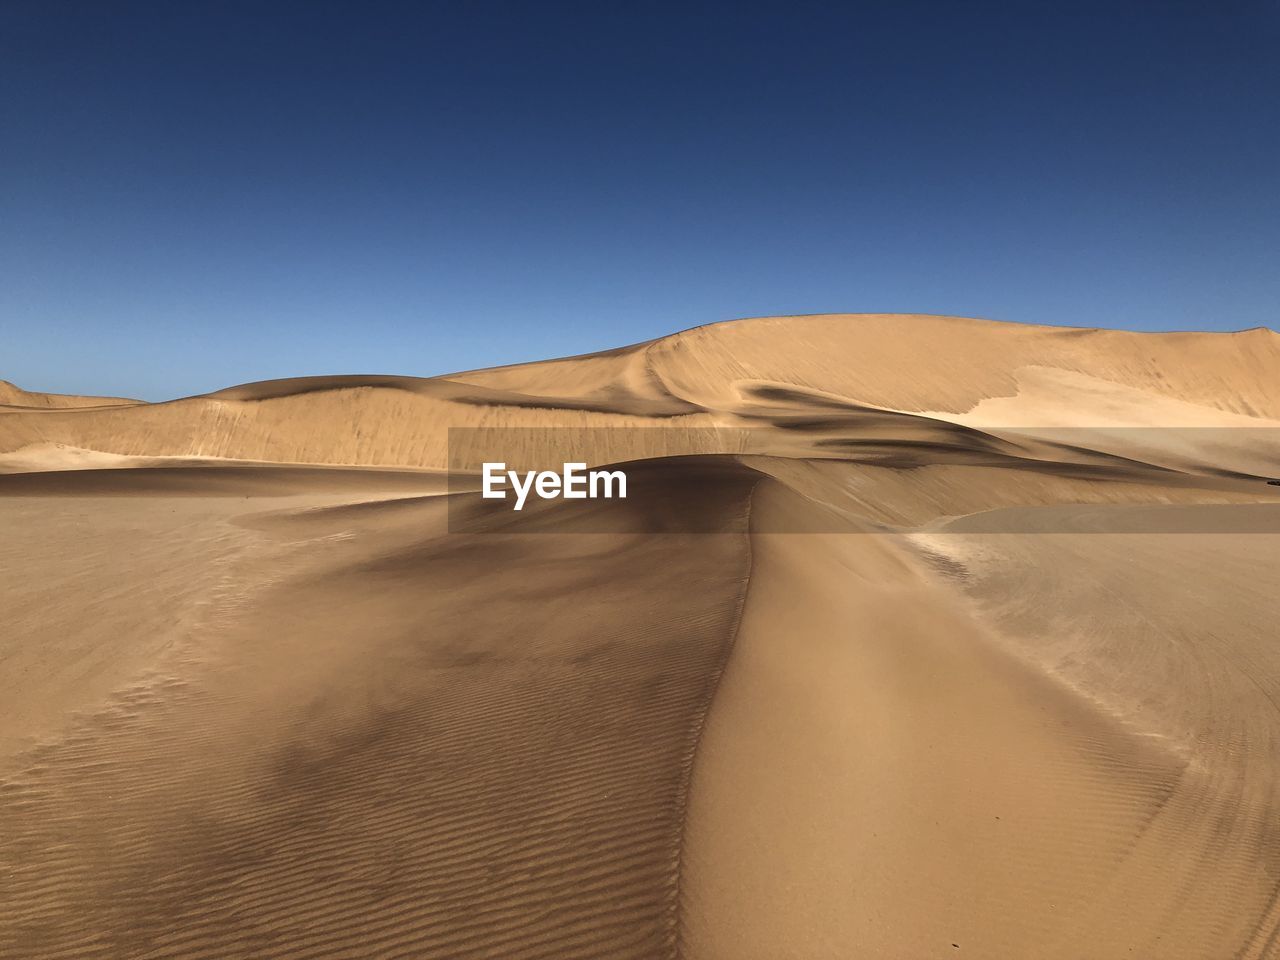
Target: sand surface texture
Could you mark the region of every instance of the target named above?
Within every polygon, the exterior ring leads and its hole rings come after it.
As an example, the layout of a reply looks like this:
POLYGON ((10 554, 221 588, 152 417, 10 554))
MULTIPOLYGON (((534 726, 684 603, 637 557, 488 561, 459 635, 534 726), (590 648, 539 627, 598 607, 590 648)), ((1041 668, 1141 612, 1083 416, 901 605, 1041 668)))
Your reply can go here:
POLYGON ((434 378, 352 376, 264 382, 164 403, 32 393, 0 384, 0 958, 903 958, 1269 960, 1280 947, 1280 485, 1280 334, 1137 334, 916 315, 773 317, 713 325, 608 353, 434 378), (512 457, 546 458, 548 445, 633 472, 627 499, 541 502, 516 515, 479 501, 473 475, 447 477, 465 437, 494 430, 512 457))

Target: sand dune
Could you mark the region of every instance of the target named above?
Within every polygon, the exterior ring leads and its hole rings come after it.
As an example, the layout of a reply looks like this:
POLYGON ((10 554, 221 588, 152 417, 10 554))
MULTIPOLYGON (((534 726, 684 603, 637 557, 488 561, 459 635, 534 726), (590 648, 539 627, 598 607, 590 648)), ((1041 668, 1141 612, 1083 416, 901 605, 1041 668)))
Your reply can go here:
POLYGON ((1 383, 0 461, 0 957, 608 957, 757 958, 1280 958, 1280 486, 1280 337, 1273 333, 1154 334, 1034 327, 955 318, 851 315, 761 319, 714 325, 607 353, 429 379, 360 376, 271 381, 158 404, 35 403, 1 383), (536 502, 518 515, 477 496, 475 475, 445 477, 442 467, 474 466, 489 441, 531 464, 570 454, 631 471, 626 500, 536 502))
MULTIPOLYGON (((36 444, 53 444, 126 456, 210 457, 260 461, 446 468, 449 427, 572 428, 755 426, 780 387, 803 396, 802 410, 822 396, 853 412, 876 409, 981 427, 1138 430, 1175 429, 1187 464, 1210 463, 1231 444, 1214 443, 1215 451, 1197 458, 1197 429, 1205 442, 1226 428, 1271 431, 1280 421, 1280 335, 1262 328, 1233 334, 1159 334, 1044 327, 942 317, 887 315, 841 315, 750 320, 709 326, 603 354, 426 379, 403 377, 317 377, 252 384, 166 403, 0 417, 0 455, 36 444), (1066 422, 1052 410, 1071 412, 1066 422)), ((1249 462, 1268 458, 1280 469, 1280 449, 1269 447, 1249 462)), ((609 460, 625 460, 625 445, 609 460)))
POLYGON ((0 380, 0 412, 4 412, 4 408, 8 407, 29 410, 79 408, 141 404, 141 401, 124 398, 68 395, 25 391, 9 381, 0 380))

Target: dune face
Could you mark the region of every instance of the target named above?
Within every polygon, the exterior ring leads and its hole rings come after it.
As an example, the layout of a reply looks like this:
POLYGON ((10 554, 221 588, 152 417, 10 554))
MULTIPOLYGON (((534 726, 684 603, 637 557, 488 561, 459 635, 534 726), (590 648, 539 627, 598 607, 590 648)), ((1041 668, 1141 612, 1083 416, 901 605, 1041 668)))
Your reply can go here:
POLYGON ((27 402, 6 383, 0 404, 0 956, 25 958, 612 957, 727 958, 1280 958, 1280 499, 1280 337, 1274 333, 1154 334, 1036 327, 943 317, 849 315, 760 319, 715 325, 603 354, 427 379, 367 376, 272 381, 159 404, 27 402), (517 514, 480 496, 474 469, 491 441, 514 463, 562 454, 630 471, 626 499, 539 500, 517 514))
POLYGON ((6 408, 15 408, 29 410, 81 408, 105 406, 138 405, 141 401, 123 398, 67 395, 25 391, 9 381, 0 380, 0 413, 6 408))

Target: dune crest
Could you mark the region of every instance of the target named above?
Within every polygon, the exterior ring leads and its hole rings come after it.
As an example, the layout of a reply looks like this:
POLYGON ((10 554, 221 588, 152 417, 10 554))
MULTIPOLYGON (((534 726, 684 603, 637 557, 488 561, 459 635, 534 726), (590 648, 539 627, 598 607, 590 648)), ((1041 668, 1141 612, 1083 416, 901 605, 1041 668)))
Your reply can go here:
POLYGON ((0 380, 0 408, 9 407, 37 409, 57 409, 133 405, 141 404, 142 401, 123 398, 57 394, 25 391, 9 381, 0 380))

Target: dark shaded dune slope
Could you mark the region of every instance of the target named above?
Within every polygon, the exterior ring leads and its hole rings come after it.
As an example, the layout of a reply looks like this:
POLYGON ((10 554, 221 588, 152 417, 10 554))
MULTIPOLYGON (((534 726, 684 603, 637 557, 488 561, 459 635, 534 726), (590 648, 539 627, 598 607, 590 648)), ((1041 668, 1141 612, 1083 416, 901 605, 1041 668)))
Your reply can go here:
MULTIPOLYGON (((201 645, 205 664, 136 686, 15 771, 0 793, 0 955, 35 957, 653 957, 674 955, 680 854, 686 790, 698 731, 736 628, 749 567, 746 522, 753 472, 729 462, 693 464, 702 502, 724 533, 710 536, 495 532, 442 537, 443 500, 387 504, 395 523, 379 523, 379 507, 258 519, 252 525, 292 544, 295 576, 227 601, 201 645)), ((683 507, 654 484, 652 495, 607 506, 651 515, 683 507)), ((691 483, 675 463, 669 469, 672 491, 691 483)))

